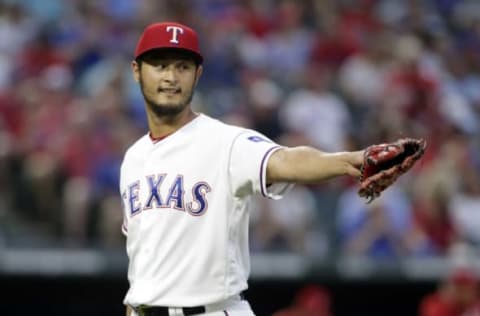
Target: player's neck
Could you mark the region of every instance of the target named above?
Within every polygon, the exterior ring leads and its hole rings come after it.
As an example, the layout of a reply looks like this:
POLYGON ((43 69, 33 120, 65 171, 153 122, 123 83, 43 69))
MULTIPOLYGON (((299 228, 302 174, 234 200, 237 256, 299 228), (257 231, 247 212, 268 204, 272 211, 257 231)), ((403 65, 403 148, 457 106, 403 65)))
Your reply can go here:
POLYGON ((175 116, 162 116, 160 117, 150 112, 147 116, 150 133, 151 137, 155 138, 159 138, 173 133, 194 119, 198 115, 189 108, 175 116))

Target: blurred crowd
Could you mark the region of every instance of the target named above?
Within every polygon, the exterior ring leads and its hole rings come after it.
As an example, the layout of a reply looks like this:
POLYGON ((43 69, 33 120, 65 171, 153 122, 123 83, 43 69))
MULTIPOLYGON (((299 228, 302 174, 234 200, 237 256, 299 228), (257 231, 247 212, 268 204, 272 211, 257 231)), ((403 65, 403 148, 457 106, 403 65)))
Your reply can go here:
MULTIPOLYGON (((408 315, 429 316, 480 316, 480 302, 478 277, 475 272, 469 269, 461 268, 455 268, 450 271, 436 284, 432 290, 419 297, 415 311, 408 315)), ((334 292, 328 288, 321 285, 312 283, 302 286, 295 292, 291 301, 284 304, 288 304, 274 313, 273 316, 331 316, 338 315, 339 306, 335 304, 334 292)), ((392 306, 391 314, 402 315, 392 306)), ((402 300, 399 300, 397 304, 402 305, 402 300)), ((369 315, 358 312, 358 315, 369 315)))
POLYGON ((418 316, 480 316, 480 301, 478 281, 478 277, 475 272, 468 269, 459 268, 451 271, 447 276, 440 281, 435 289, 430 293, 421 298, 418 308, 418 316))
POLYGON ((426 138, 429 148, 420 164, 370 205, 356 195, 357 185, 353 180, 343 178, 315 186, 298 186, 281 201, 255 199, 251 219, 251 243, 253 252, 290 251, 313 256, 342 255, 366 256, 380 261, 412 256, 447 256, 459 243, 475 254, 480 250, 480 25, 480 2, 473 0, 432 0, 418 1, 384 0, 296 0, 98 0, 2 0, 0 9, 0 244, 31 245, 123 247, 122 215, 118 189, 118 172, 125 149, 147 131, 142 95, 129 70, 136 41, 145 26, 151 22, 174 20, 190 25, 198 31, 205 60, 203 75, 193 101, 193 108, 228 122, 256 129, 283 145, 311 145, 326 151, 358 150, 374 143, 391 141, 404 136, 426 138))

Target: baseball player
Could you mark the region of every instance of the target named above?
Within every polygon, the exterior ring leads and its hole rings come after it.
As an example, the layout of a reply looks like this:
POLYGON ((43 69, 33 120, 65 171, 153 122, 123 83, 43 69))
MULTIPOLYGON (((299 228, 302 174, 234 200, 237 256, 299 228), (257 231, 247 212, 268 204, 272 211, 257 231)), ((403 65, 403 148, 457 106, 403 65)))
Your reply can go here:
POLYGON ((249 272, 248 225, 249 221, 248 200, 254 194, 260 194, 267 198, 280 199, 293 183, 312 183, 343 175, 358 177, 364 151, 351 152, 325 153, 310 147, 284 148, 258 132, 225 124, 204 114, 194 112, 190 106, 193 93, 202 73, 202 56, 199 49, 197 33, 192 29, 179 23, 165 22, 148 25, 139 39, 132 64, 133 75, 143 93, 149 131, 127 150, 121 167, 120 190, 124 206, 124 221, 122 230, 126 237, 126 247, 129 260, 128 276, 130 287, 124 300, 128 315, 224 315, 239 316, 254 315, 249 303, 241 297, 246 288, 249 272))

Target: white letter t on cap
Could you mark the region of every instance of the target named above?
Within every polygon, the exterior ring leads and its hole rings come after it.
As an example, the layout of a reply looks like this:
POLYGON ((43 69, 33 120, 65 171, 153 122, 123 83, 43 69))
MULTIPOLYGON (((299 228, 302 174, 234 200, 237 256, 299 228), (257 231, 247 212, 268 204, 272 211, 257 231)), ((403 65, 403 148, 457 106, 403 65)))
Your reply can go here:
POLYGON ((166 31, 169 32, 172 30, 173 30, 172 38, 171 38, 170 42, 173 43, 178 44, 179 42, 177 38, 178 31, 181 34, 183 34, 183 29, 181 27, 173 26, 167 26, 166 31))

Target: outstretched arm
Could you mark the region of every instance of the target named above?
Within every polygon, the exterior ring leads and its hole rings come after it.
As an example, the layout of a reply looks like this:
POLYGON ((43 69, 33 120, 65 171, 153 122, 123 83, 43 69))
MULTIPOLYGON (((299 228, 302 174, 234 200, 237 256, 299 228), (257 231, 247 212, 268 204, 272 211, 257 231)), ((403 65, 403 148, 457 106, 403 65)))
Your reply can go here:
POLYGON ((309 183, 315 183, 342 175, 349 175, 355 177, 359 177, 361 173, 359 169, 363 161, 363 151, 326 153, 311 147, 303 146, 298 147, 280 149, 273 153, 268 162, 267 169, 267 183, 282 182, 309 183))

